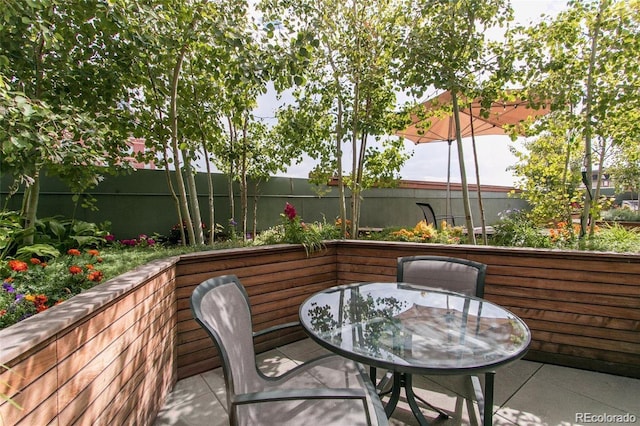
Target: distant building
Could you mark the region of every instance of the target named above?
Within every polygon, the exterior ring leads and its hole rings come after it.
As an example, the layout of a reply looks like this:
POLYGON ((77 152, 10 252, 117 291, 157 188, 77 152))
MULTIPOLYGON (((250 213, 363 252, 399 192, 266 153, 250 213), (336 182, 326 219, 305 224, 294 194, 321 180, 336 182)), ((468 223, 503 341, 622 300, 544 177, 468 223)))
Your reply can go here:
POLYGON ((148 163, 143 163, 136 160, 135 155, 139 153, 144 153, 146 148, 145 145, 145 138, 138 138, 130 137, 128 141, 128 145, 132 148, 132 156, 129 160, 132 166, 137 169, 148 169, 155 170, 157 165, 152 161, 148 163))

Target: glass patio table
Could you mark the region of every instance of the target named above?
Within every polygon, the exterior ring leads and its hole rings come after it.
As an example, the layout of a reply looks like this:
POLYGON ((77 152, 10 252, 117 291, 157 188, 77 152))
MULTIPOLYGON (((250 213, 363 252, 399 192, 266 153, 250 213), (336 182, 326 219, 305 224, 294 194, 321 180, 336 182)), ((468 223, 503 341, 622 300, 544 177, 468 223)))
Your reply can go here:
POLYGON ((492 425, 494 376, 496 368, 514 361, 524 356, 529 346, 531 337, 528 327, 520 318, 502 307, 481 298, 404 283, 359 283, 350 285, 333 287, 313 295, 300 305, 299 314, 302 326, 313 340, 333 352, 370 366, 374 373, 376 366, 393 372, 393 383, 390 399, 385 408, 386 414, 390 417, 399 399, 401 388, 405 389, 407 401, 420 424, 428 424, 418 405, 412 387, 412 374, 439 375, 470 375, 475 379, 474 388, 481 416, 485 425, 492 425), (485 374, 484 392, 477 379, 476 374, 485 374))

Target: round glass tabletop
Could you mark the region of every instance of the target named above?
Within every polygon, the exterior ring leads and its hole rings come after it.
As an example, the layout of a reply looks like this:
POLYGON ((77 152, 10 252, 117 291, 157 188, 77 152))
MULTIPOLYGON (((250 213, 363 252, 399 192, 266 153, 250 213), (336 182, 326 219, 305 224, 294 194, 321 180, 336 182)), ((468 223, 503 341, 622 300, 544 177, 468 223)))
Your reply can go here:
POLYGON ((514 314, 495 304, 480 298, 403 283, 361 283, 351 285, 334 287, 313 295, 300 306, 300 319, 303 326, 314 340, 334 352, 370 365, 410 373, 455 374, 462 372, 486 371, 519 358, 525 354, 530 342, 530 332, 526 324, 514 314))

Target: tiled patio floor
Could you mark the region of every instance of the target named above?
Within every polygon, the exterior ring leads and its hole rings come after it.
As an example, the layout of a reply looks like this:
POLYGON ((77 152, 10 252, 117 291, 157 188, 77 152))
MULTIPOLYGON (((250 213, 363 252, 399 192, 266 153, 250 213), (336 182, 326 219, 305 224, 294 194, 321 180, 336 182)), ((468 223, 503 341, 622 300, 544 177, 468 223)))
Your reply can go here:
MULTIPOLYGON (((494 425, 519 425, 523 426, 544 425, 556 425, 617 424, 615 416, 626 416, 640 426, 640 380, 520 360, 497 370, 495 382, 494 425), (608 421, 592 422, 602 415, 608 415, 608 421), (585 421, 585 417, 590 414, 592 421, 585 421), (585 413, 582 421, 579 413, 585 413)), ((178 382, 155 422, 155 426, 174 425, 228 425, 223 375, 219 368, 178 382)), ((435 377, 414 379, 417 394, 441 408, 454 413, 454 417, 444 420, 438 419, 435 412, 424 408, 423 413, 435 425, 461 425, 478 424, 477 406, 473 403, 470 415, 466 402, 452 389, 458 389, 455 378, 435 377)), ((261 369, 268 375, 278 375, 298 364, 326 352, 309 339, 267 352, 258 356, 261 369)), ((401 400, 390 421, 392 425, 417 425, 409 408, 401 400)))

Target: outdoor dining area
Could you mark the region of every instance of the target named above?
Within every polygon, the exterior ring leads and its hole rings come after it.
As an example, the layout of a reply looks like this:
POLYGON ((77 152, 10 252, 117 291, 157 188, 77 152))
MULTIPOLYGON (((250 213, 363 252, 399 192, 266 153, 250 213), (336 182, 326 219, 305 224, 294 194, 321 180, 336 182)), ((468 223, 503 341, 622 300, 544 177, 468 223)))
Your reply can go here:
POLYGON ((0 408, 5 424, 206 424, 331 424, 331 419, 357 424, 503 424, 507 425, 608 424, 640 417, 640 379, 638 311, 640 260, 637 255, 488 247, 347 240, 326 241, 324 249, 309 256, 299 244, 265 246, 194 253, 155 261, 81 294, 58 307, 22 321, 21 325, 0 331, 0 363, 12 366, 0 379, 23 391, 10 396, 25 409, 21 410, 4 401, 0 408), (290 417, 300 397, 304 396, 304 417, 290 417), (447 268, 424 265, 437 260, 444 260, 447 268), (256 400, 273 401, 277 409, 270 409, 256 400), (228 329, 217 329, 212 314, 228 329), (418 281, 429 277, 440 284, 418 281), (225 293, 208 293, 222 287, 225 293))
MULTIPOLYGON (((639 410, 637 396, 640 391, 640 380, 619 376, 524 360, 519 360, 496 371, 493 424, 509 426, 518 425, 575 425, 591 423, 581 420, 579 416, 621 415, 633 412, 637 419, 639 410)), ((155 421, 154 426, 177 425, 194 425, 225 426, 230 423, 226 405, 226 391, 222 369, 218 368, 182 380, 177 383, 155 421)), ((460 382, 452 376, 428 377, 416 376, 413 383, 415 392, 438 407, 452 413, 452 418, 442 419, 438 413, 424 406, 423 412, 433 425, 471 425, 479 423, 476 403, 470 403, 475 412, 469 412, 469 406, 454 389, 460 389, 460 382)), ((258 355, 258 366, 267 376, 279 375, 304 362, 329 352, 308 338, 258 355)), ((403 397, 389 420, 389 424, 399 426, 419 424, 403 397)), ((607 422, 596 419, 596 424, 612 424, 607 422)))
POLYGON ((191 308, 196 321, 209 333, 220 356, 223 367, 180 381, 155 421, 156 425, 187 424, 211 424, 212 417, 220 424, 334 424, 338 425, 435 424, 557 424, 589 422, 596 406, 601 405, 601 417, 593 417, 602 423, 623 419, 634 422, 638 416, 635 401, 616 391, 601 393, 602 379, 611 381, 613 389, 640 388, 640 381, 520 360, 526 353, 531 341, 531 332, 524 321, 509 311, 483 298, 487 265, 465 259, 443 256, 424 255, 398 257, 396 282, 357 283, 332 287, 312 294, 299 307, 299 320, 252 333, 250 298, 237 276, 227 275, 211 278, 197 286, 191 297, 191 308), (573 403, 560 408, 533 395, 545 396, 548 384, 541 378, 551 370, 556 377, 567 377, 565 383, 581 383, 582 395, 576 394, 573 403), (257 337, 300 324, 310 338, 279 347, 256 357, 252 341, 257 337), (504 369, 499 381, 499 399, 495 400, 496 376, 504 369), (622 414, 611 414, 613 407, 622 414))

